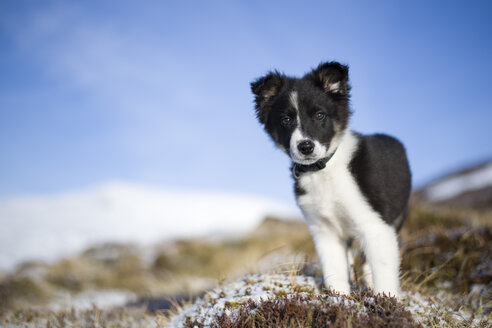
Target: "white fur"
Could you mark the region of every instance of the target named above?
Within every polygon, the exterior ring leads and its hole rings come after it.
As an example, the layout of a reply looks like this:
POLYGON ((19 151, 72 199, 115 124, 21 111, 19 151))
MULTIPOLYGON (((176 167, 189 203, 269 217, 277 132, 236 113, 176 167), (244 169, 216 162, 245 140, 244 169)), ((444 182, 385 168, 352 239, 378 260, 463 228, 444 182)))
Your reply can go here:
POLYGON ((363 273, 363 277, 364 281, 369 288, 374 288, 373 281, 373 277, 372 272, 370 266, 368 262, 365 262, 363 265, 362 269, 363 273))
POLYGON ((298 101, 298 95, 297 91, 292 91, 289 96, 289 99, 292 105, 298 113, 299 112, 298 101))
POLYGON ((337 83, 332 83, 328 85, 328 91, 338 92, 340 91, 341 83, 339 82, 335 82, 337 83))
MULTIPOLYGON (((358 139, 349 131, 345 131, 338 140, 334 140, 330 148, 335 147, 337 150, 324 169, 316 172, 307 172, 300 176, 299 186, 307 192, 296 199, 305 216, 314 240, 317 252, 321 262, 326 286, 335 290, 346 294, 350 292, 346 242, 349 237, 356 237, 361 241, 362 247, 372 272, 374 291, 399 296, 399 255, 396 232, 393 228, 384 222, 378 213, 373 210, 361 192, 354 178, 349 171, 349 163, 357 147, 358 139)), ((296 140, 303 136, 297 129, 294 133, 296 140)))

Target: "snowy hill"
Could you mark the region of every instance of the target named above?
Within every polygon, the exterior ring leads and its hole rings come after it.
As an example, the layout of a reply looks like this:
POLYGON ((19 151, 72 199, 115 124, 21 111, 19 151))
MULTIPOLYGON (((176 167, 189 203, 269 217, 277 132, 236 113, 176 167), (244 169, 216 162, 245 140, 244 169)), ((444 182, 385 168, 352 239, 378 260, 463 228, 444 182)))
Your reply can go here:
POLYGON ((476 207, 492 207, 492 160, 483 163, 465 168, 437 179, 423 188, 417 191, 418 196, 424 200, 429 202, 440 203, 444 203, 455 206, 476 207))
POLYGON ((20 197, 0 200, 0 269, 10 269, 21 261, 32 260, 51 260, 78 252, 94 243, 109 242, 134 242, 147 244, 166 239, 246 231, 256 226, 265 216, 290 217, 300 217, 294 206, 290 206, 274 201, 257 197, 239 194, 197 191, 178 191, 125 183, 109 183, 93 188, 45 196, 20 197))

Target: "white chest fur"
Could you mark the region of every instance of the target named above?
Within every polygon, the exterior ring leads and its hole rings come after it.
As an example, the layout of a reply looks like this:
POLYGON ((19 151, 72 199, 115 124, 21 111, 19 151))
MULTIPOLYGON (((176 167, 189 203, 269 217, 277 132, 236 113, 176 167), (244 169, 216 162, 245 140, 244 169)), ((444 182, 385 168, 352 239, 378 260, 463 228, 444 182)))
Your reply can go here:
POLYGON ((373 210, 361 192, 354 178, 349 171, 349 164, 357 147, 358 139, 350 132, 346 132, 341 141, 336 152, 323 170, 304 173, 298 182, 305 193, 299 196, 297 201, 303 212, 313 237, 318 255, 322 264, 325 281, 327 286, 343 293, 350 293, 350 287, 348 283, 349 272, 347 260, 346 240, 350 237, 356 237, 360 240, 367 259, 373 273, 373 284, 376 292, 384 292, 398 295, 399 287, 398 275, 399 269, 399 258, 396 234, 393 228, 385 223, 377 212, 373 210))
POLYGON ((299 185, 306 193, 297 199, 299 205, 303 211, 310 226, 315 225, 327 225, 337 233, 340 238, 344 239, 358 234, 360 229, 367 223, 368 215, 373 219, 379 221, 381 220, 369 205, 367 201, 363 196, 361 192, 349 170, 349 163, 357 147, 357 139, 351 132, 347 132, 342 138, 337 151, 327 164, 326 168, 322 170, 314 172, 309 172, 302 175, 299 181, 299 185))
MULTIPOLYGON (((348 211, 350 205, 346 195, 349 188, 354 189, 352 178, 346 175, 351 174, 346 170, 331 170, 328 165, 324 170, 317 172, 310 172, 303 175, 299 182, 299 186, 305 191, 304 195, 298 197, 298 204, 301 208, 310 227, 315 226, 325 225, 334 230, 340 238, 346 239, 355 233, 355 224, 348 211)), ((356 201, 361 202, 358 198, 356 201)))

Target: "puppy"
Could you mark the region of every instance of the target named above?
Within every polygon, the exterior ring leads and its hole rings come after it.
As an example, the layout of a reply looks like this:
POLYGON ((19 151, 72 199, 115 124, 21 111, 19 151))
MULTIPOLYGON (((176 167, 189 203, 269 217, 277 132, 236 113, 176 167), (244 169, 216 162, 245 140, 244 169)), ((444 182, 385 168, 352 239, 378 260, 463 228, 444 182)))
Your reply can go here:
POLYGON ((383 134, 363 135, 352 131, 347 127, 350 115, 349 98, 348 67, 336 62, 325 62, 301 78, 290 77, 275 71, 267 74, 250 83, 255 97, 255 107, 258 120, 278 147, 292 159, 292 173, 296 198, 308 224, 321 263, 326 287, 344 294, 350 294, 350 267, 348 257, 348 242, 354 238, 360 240, 370 271, 366 274, 371 277, 374 292, 399 297, 399 272, 400 260, 397 239, 397 233, 406 218, 407 206, 411 188, 411 175, 404 146, 395 138, 383 134))

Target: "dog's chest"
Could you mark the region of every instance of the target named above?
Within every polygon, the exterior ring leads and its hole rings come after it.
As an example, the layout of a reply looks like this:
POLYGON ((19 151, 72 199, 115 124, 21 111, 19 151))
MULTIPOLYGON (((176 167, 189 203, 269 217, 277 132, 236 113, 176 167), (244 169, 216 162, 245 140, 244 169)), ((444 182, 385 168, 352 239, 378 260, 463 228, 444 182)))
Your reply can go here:
POLYGON ((347 237, 353 234, 359 224, 353 214, 352 208, 356 207, 360 208, 368 205, 362 197, 354 179, 346 166, 332 166, 328 165, 325 169, 315 172, 309 172, 301 176, 298 182, 298 186, 305 192, 297 197, 297 201, 303 212, 306 218, 307 222, 310 226, 329 226, 330 229, 334 229, 343 237, 347 237))

